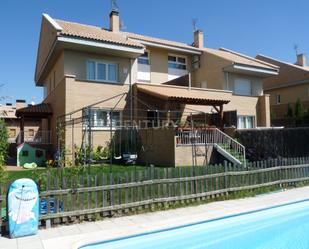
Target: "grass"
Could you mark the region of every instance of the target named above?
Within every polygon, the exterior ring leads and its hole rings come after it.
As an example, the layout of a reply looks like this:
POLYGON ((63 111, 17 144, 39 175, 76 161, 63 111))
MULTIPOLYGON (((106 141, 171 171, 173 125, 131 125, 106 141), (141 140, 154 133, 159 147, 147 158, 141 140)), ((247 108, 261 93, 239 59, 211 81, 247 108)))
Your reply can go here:
POLYGON ((111 166, 105 164, 101 165, 94 165, 90 167, 78 167, 56 168, 49 168, 25 169, 18 171, 7 171, 8 175, 7 183, 9 183, 17 179, 24 178, 29 178, 35 180, 33 181, 38 181, 49 172, 52 175, 56 175, 60 173, 68 175, 76 175, 89 174, 93 176, 103 173, 109 173, 110 171, 114 174, 122 174, 126 172, 130 173, 131 172, 136 170, 137 171, 145 170, 145 166, 135 165, 117 165, 115 164, 111 166))

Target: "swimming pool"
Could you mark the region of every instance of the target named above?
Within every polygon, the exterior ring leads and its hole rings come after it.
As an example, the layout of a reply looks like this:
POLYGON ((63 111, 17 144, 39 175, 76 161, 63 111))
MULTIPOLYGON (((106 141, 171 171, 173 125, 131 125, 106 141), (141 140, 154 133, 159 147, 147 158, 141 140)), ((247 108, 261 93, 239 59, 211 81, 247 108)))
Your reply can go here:
POLYGON ((118 249, 122 248, 129 249, 170 249, 174 248, 181 249, 258 249, 309 249, 309 200, 299 202, 275 207, 254 212, 236 215, 219 219, 207 221, 175 228, 144 234, 83 246, 79 249, 118 249))

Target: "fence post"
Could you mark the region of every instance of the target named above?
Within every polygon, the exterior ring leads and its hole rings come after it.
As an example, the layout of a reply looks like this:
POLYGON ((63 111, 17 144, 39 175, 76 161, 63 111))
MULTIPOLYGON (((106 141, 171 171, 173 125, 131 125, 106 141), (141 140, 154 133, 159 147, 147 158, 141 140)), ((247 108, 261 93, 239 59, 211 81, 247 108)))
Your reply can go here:
POLYGON ((224 177, 225 183, 226 195, 230 194, 229 193, 228 188, 228 178, 227 173, 228 171, 227 166, 227 162, 225 159, 224 164, 224 173, 225 173, 224 177))

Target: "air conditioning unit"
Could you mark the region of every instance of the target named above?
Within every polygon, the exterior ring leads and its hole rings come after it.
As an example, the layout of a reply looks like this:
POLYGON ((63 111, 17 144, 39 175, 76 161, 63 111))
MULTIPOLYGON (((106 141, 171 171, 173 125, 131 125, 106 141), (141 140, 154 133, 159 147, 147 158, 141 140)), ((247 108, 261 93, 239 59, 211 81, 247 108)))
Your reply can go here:
POLYGON ((199 69, 200 67, 200 56, 198 55, 194 55, 192 59, 192 69, 195 70, 199 69))

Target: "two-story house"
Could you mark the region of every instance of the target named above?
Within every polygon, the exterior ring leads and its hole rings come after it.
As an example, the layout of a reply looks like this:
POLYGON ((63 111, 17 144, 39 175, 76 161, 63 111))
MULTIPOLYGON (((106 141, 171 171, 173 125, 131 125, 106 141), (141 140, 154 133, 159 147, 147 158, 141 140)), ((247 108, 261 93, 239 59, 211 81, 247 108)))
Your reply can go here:
MULTIPOLYGON (((41 31, 36 66, 35 79, 36 85, 44 89, 44 96, 43 105, 48 105, 53 111, 49 126, 52 131, 54 148, 57 148, 57 122, 70 123, 70 128, 64 131, 66 140, 74 141, 74 145, 82 144, 84 127, 77 122, 79 116, 81 120, 85 113, 85 107, 91 110, 93 131, 99 131, 91 135, 95 145, 109 139, 110 125, 126 120, 136 121, 147 120, 152 121, 160 116, 169 121, 177 119, 186 119, 193 111, 208 114, 215 113, 219 115, 221 127, 233 125, 238 128, 270 127, 269 96, 263 93, 262 82, 265 78, 278 74, 278 67, 269 63, 226 49, 212 49, 204 47, 203 31, 194 31, 193 45, 121 31, 119 27, 119 12, 114 10, 110 14, 110 25, 108 29, 55 19, 44 13, 42 18, 41 31), (225 125, 223 117, 226 111, 233 111, 234 115, 233 121, 225 125)), ((72 143, 65 143, 69 149, 73 147, 72 143)))
POLYGON ((257 55, 256 58, 264 61, 268 63, 271 63, 280 67, 280 71, 278 75, 267 78, 264 79, 264 91, 270 95, 270 103, 271 109, 273 116, 274 121, 278 124, 285 124, 284 119, 288 116, 288 112, 289 106, 293 110, 298 99, 301 101, 305 108, 309 108, 309 68, 306 64, 306 58, 304 54, 298 54, 296 63, 293 64, 263 55, 257 55))

